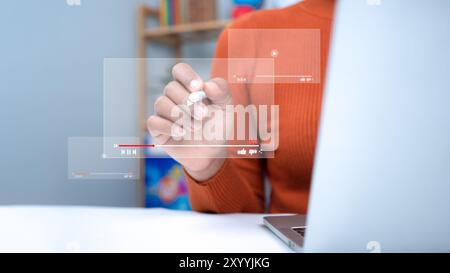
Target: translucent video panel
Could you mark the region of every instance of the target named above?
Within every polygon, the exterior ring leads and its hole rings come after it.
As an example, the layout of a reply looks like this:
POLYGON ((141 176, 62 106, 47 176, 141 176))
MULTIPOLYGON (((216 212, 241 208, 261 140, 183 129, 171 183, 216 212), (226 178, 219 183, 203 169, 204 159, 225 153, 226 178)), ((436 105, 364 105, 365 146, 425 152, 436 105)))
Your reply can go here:
POLYGON ((273 78, 273 83, 290 83, 309 84, 321 82, 321 57, 320 29, 228 29, 228 57, 233 58, 248 58, 246 57, 272 58, 274 62, 274 74, 257 73, 256 77, 263 78, 273 78))
POLYGON ((70 137, 68 140, 68 178, 76 180, 138 180, 140 175, 139 168, 139 161, 135 159, 119 160, 115 158, 108 158, 103 152, 103 137, 70 137))
POLYGON ((278 107, 274 102, 274 77, 260 77, 260 75, 274 75, 274 58, 192 59, 155 58, 157 59, 104 59, 104 129, 103 153, 109 158, 173 157, 177 158, 272 157, 278 145, 278 107), (139 98, 139 83, 145 84, 145 96, 139 98), (140 112, 140 107, 146 108, 146 112, 140 112), (145 75, 143 82, 140 75, 145 75), (137 96, 141 101, 135 100, 137 96))

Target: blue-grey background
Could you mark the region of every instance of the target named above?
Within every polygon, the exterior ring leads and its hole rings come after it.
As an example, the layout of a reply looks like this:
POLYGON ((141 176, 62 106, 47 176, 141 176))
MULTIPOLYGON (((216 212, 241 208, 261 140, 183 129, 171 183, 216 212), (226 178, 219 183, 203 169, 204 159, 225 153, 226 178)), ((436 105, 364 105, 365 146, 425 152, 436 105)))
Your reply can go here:
MULTIPOLYGON (((152 5, 159 1, 151 0, 81 0, 81 6, 69 6, 65 0, 48 0, 44 1, 24 0, 2 1, 0 11, 0 154, 0 204, 60 204, 138 206, 137 182, 124 181, 81 181, 67 180, 68 137, 96 137, 102 135, 102 72, 103 58, 137 57, 136 21, 137 7, 144 3, 152 5)), ((184 55, 192 57, 210 57, 214 50, 214 43, 210 42, 205 44, 190 44, 184 50, 184 55)), ((219 18, 226 18, 230 12, 231 0, 219 0, 219 18)), ((156 46, 149 50, 150 57, 168 57, 172 56, 168 49, 156 46)))

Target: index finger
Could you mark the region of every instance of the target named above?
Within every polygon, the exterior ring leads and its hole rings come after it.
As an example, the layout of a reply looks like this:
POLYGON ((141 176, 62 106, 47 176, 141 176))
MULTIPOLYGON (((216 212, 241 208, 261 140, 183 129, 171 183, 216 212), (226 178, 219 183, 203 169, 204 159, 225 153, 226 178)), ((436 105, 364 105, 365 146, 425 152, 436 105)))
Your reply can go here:
POLYGON ((203 81, 199 75, 193 70, 191 66, 185 63, 177 63, 172 69, 172 74, 175 80, 176 80, 182 84, 188 91, 193 92, 199 91, 203 89, 203 81))

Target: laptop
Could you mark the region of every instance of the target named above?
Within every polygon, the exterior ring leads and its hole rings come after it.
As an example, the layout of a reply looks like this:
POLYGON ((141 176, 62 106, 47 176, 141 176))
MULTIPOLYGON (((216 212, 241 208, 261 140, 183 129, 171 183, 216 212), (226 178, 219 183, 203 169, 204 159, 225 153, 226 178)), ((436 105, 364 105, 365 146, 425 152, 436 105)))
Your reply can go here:
POLYGON ((388 1, 342 0, 337 5, 333 37, 326 83, 324 100, 307 217, 299 215, 264 217, 264 224, 294 250, 300 252, 450 252, 450 49, 450 1, 438 0, 432 2, 403 0, 388 1))

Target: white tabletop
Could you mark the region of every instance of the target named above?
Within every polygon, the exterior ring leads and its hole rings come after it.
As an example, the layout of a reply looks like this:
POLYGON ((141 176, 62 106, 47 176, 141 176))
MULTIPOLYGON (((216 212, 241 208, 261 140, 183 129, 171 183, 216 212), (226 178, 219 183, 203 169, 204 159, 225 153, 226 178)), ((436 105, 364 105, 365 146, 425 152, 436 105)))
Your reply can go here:
POLYGON ((29 206, 2 206, 0 210, 0 251, 65 252, 290 252, 289 248, 262 225, 262 214, 231 214, 219 215, 161 209, 125 208, 73 207, 29 206))

